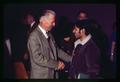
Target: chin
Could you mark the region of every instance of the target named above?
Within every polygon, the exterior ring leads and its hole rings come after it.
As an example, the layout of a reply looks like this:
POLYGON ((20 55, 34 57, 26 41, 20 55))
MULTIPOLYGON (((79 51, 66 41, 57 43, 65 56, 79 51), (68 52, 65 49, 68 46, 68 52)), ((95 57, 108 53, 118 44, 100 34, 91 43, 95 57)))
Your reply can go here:
POLYGON ((79 39, 81 37, 77 36, 76 35, 76 39, 79 39))

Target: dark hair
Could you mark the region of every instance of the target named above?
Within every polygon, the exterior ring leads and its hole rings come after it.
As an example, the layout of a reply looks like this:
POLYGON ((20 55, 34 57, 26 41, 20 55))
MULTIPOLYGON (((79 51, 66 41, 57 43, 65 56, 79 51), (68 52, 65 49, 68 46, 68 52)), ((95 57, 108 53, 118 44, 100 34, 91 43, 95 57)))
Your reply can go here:
POLYGON ((85 29, 85 33, 87 36, 90 32, 91 34, 91 24, 90 20, 80 20, 76 21, 77 22, 73 25, 76 25, 81 31, 81 29, 85 29))

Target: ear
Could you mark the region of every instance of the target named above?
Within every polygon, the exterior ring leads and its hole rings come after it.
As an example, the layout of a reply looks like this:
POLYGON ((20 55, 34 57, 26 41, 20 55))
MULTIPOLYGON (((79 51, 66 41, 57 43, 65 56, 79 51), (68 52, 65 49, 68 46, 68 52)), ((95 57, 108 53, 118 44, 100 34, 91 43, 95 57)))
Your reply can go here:
POLYGON ((81 33, 85 33, 85 29, 84 28, 80 30, 81 33))
POLYGON ((82 31, 85 32, 85 29, 83 27, 82 31))

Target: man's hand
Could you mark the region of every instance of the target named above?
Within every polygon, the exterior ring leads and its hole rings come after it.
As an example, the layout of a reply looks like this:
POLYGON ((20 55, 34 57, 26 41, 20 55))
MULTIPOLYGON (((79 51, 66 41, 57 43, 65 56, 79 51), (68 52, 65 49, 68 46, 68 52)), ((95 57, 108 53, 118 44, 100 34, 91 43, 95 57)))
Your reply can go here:
POLYGON ((65 66, 63 62, 61 61, 59 61, 57 70, 61 70, 64 69, 65 66))

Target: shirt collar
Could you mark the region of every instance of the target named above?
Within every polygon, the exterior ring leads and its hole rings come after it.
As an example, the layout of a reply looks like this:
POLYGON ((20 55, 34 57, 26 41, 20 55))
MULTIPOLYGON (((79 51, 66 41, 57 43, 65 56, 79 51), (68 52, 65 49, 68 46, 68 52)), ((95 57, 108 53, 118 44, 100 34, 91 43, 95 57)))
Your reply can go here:
POLYGON ((39 25, 38 26, 46 38, 48 38, 48 35, 45 33, 48 32, 39 25))
POLYGON ((75 48, 78 44, 85 45, 91 38, 92 37, 90 33, 86 38, 81 41, 80 39, 76 40, 74 44, 74 46, 75 48))
POLYGON ((75 49, 77 45, 80 44, 80 39, 79 39, 75 41, 74 43, 74 47, 75 49))

